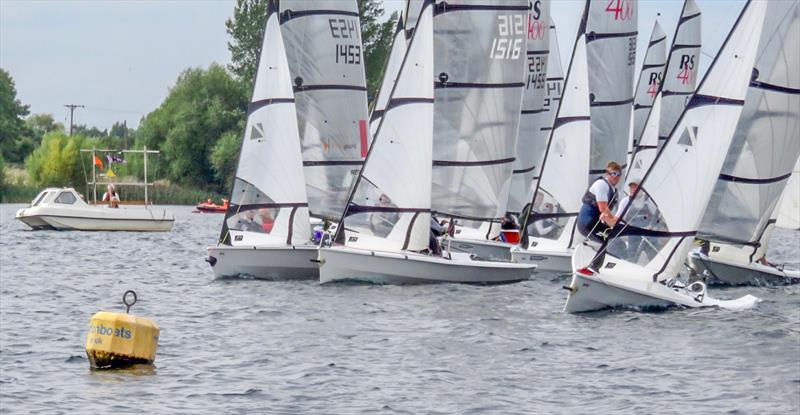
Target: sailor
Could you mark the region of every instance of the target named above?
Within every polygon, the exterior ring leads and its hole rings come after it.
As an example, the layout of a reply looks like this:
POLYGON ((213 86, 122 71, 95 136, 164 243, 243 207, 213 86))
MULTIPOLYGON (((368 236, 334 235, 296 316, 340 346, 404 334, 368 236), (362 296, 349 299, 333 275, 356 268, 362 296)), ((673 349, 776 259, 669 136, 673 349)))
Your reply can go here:
POLYGON ((431 214, 430 226, 429 245, 429 252, 433 255, 437 256, 441 256, 442 254, 441 246, 438 239, 446 234, 447 230, 444 226, 442 226, 436 218, 431 214))
POLYGON ((639 179, 631 179, 628 183, 628 193, 620 202, 616 209, 615 214, 618 219, 626 208, 631 202, 634 194, 639 187, 640 182, 639 179))
POLYGON ((108 202, 108 207, 114 208, 118 208, 120 200, 119 196, 115 190, 115 186, 110 183, 107 186, 107 190, 104 194, 102 200, 104 202, 108 202))
POLYGON ((582 205, 577 218, 577 228, 581 234, 596 242, 603 242, 608 236, 607 231, 615 225, 617 220, 611 210, 616 200, 617 192, 615 187, 621 179, 622 172, 621 166, 612 160, 607 166, 605 174, 594 181, 584 195, 582 199, 582 205))

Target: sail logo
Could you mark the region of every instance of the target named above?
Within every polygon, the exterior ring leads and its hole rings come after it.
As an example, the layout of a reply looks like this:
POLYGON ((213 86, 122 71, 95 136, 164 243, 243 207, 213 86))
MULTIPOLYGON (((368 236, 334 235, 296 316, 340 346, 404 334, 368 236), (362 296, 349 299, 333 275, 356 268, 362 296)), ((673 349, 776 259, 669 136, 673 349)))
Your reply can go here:
POLYGON ((250 132, 250 139, 253 140, 264 138, 265 135, 263 125, 262 123, 257 123, 253 125, 252 126, 250 132))
POLYGON ((541 1, 538 0, 533 4, 531 13, 528 16, 528 31, 527 36, 529 40, 542 40, 545 38, 545 34, 548 27, 545 22, 540 20, 541 14, 541 1))
POLYGON ((609 0, 609 1, 605 10, 608 13, 613 13, 613 20, 618 21, 624 21, 631 20, 634 16, 634 0, 609 0))
POLYGON ((493 38, 490 54, 491 59, 515 60, 520 58, 522 51, 524 37, 526 36, 524 14, 511 14, 497 16, 498 20, 498 37, 493 38))
POLYGON ((662 72, 654 72, 650 74, 648 85, 647 94, 654 98, 658 94, 658 89, 661 83, 663 74, 662 72))
POLYGON ((687 55, 685 54, 681 56, 679 67, 679 72, 676 79, 679 79, 683 85, 688 85, 694 81, 694 74, 693 70, 695 66, 695 55, 687 55))

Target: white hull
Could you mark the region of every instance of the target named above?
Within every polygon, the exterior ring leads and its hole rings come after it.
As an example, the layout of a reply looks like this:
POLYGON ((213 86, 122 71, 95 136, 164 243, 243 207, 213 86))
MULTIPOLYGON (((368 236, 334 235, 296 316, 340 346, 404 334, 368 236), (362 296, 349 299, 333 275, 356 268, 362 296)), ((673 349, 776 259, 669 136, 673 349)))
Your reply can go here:
POLYGON ((511 261, 511 249, 516 245, 498 241, 454 238, 444 241, 442 249, 446 251, 449 245, 450 252, 459 252, 463 253, 474 254, 476 259, 491 261, 511 261))
POLYGON ((397 253, 365 250, 341 247, 319 249, 320 271, 320 283, 340 281, 360 281, 381 284, 420 284, 449 282, 456 283, 488 284, 511 283, 529 279, 535 267, 528 265, 499 262, 478 261, 470 259, 465 255, 453 255, 453 259, 449 259, 412 253, 397 253))
MULTIPOLYGON (((125 215, 134 209, 119 208, 114 210, 127 211, 117 215, 104 215, 100 213, 83 210, 78 212, 28 212, 28 209, 23 209, 18 212, 16 218, 36 230, 46 230, 111 231, 158 232, 171 231, 175 219, 163 209, 135 209, 141 212, 125 215)), ((100 210, 112 210, 105 208, 88 208, 100 210)))
POLYGON ((735 300, 718 300, 710 297, 703 291, 703 295, 691 291, 686 288, 668 287, 660 282, 653 282, 647 278, 637 278, 621 279, 617 276, 605 276, 601 274, 586 275, 574 272, 571 284, 567 287, 570 291, 563 311, 570 313, 588 312, 620 307, 633 308, 638 310, 659 309, 677 306, 693 308, 708 307, 719 307, 734 310, 741 310, 751 308, 759 301, 755 296, 747 295, 735 300))
POLYGON ((278 280, 298 280, 317 279, 320 274, 316 263, 317 253, 317 247, 312 245, 262 247, 246 246, 231 246, 221 245, 208 248, 208 261, 211 265, 216 278, 248 276, 259 279, 278 280))
POLYGON ((561 251, 529 250, 520 248, 516 248, 511 251, 512 262, 521 263, 526 263, 535 264, 537 272, 541 271, 559 273, 571 273, 573 270, 571 261, 573 250, 561 251))
POLYGON ((704 277, 708 285, 779 285, 800 283, 800 271, 781 270, 774 267, 755 263, 740 264, 711 257, 695 251, 689 254, 689 259, 693 269, 698 275, 704 277))

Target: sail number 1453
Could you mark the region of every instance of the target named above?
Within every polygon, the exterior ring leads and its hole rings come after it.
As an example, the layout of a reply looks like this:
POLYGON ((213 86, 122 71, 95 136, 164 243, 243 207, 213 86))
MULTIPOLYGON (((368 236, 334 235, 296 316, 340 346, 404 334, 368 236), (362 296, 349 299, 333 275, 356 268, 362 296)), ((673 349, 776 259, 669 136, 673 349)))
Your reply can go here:
POLYGON ((362 50, 359 37, 359 28, 356 19, 335 18, 328 20, 330 31, 333 39, 336 39, 335 49, 335 62, 339 63, 360 65, 362 61, 361 54, 362 50), (348 44, 347 41, 352 41, 356 44, 348 44))

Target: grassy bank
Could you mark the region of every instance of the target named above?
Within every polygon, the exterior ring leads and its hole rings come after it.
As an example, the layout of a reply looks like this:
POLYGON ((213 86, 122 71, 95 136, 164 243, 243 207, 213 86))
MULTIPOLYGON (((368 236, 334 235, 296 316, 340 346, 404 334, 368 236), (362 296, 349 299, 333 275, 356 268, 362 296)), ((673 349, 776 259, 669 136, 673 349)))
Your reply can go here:
MULTIPOLYGON (((158 181, 148 189, 148 199, 155 204, 172 205, 194 205, 211 197, 216 203, 221 203, 220 199, 227 196, 203 189, 178 186, 166 181, 158 181)), ((32 185, 25 170, 21 168, 7 166, 5 170, 5 184, 0 190, 0 203, 29 203, 44 187, 32 185)), ((144 201, 144 187, 135 187, 119 186, 117 190, 123 202, 144 201)), ((75 190, 86 195, 87 200, 91 200, 91 189, 87 189, 85 185, 76 185, 75 190)), ((97 184, 97 198, 101 198, 105 188, 105 184, 97 184)), ((136 178, 121 178, 119 182, 134 181, 136 178)))

